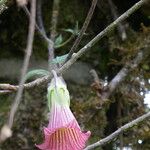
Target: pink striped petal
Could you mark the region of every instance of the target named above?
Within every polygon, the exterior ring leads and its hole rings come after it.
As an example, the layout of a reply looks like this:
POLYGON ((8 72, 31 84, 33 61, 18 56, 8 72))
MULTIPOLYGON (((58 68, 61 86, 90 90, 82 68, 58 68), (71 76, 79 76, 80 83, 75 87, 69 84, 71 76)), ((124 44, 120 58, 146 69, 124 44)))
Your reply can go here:
POLYGON ((65 127, 61 128, 58 128, 50 131, 48 128, 44 128, 45 139, 44 143, 40 145, 36 145, 39 149, 44 150, 82 150, 85 146, 85 144, 89 137, 91 133, 89 131, 85 133, 81 132, 81 131, 78 127, 76 123, 76 120, 73 120, 72 122, 65 127))
POLYGON ((74 116, 69 107, 70 106, 61 106, 57 104, 55 104, 52 108, 51 112, 50 113, 50 117, 48 127, 50 130, 56 128, 54 129, 59 128, 60 128, 64 127, 74 120, 75 120, 76 124, 76 127, 80 128, 74 116))

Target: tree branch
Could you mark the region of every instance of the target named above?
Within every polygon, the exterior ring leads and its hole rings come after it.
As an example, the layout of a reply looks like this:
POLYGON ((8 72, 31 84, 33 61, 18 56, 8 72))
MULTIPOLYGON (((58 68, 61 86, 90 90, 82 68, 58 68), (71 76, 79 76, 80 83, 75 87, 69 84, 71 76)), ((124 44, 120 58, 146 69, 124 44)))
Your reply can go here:
MULTIPOLYGON (((105 90, 101 95, 102 100, 108 99, 109 97, 113 92, 125 78, 129 73, 130 72, 136 68, 141 62, 144 58, 147 58, 150 54, 149 47, 147 47, 143 50, 139 51, 135 58, 127 63, 126 64, 117 74, 110 82, 108 85, 108 89, 105 93, 105 90)), ((149 40, 147 40, 147 41, 149 42, 149 46, 150 44, 149 40)))
POLYGON ((21 100, 21 98, 23 91, 24 87, 23 85, 25 81, 25 75, 26 75, 29 64, 31 53, 32 55, 32 48, 34 35, 35 25, 36 9, 36 0, 32 0, 31 3, 31 14, 29 28, 28 36, 27 41, 26 54, 24 58, 23 67, 21 74, 21 80, 20 78, 19 88, 16 96, 15 99, 14 103, 11 108, 10 115, 8 123, 8 126, 11 128, 13 124, 14 117, 17 110, 19 104, 21 100))
POLYGON ((60 0, 53 0, 53 7, 52 14, 51 23, 51 27, 50 31, 51 29, 50 39, 52 40, 53 44, 49 44, 48 47, 48 51, 49 55, 48 56, 49 70, 50 72, 52 69, 56 69, 56 65, 50 63, 54 58, 54 45, 56 34, 56 29, 58 21, 59 9, 60 0))
MULTIPOLYGON (((65 72, 73 63, 85 53, 100 40, 105 36, 107 36, 118 24, 119 23, 122 21, 123 21, 127 18, 133 13, 141 7, 147 2, 150 0, 141 0, 138 2, 128 10, 112 23, 108 26, 102 31, 93 39, 87 44, 82 48, 69 60, 58 70, 57 69, 57 74, 61 74, 65 72)), ((52 77, 52 76, 51 72, 49 76, 46 76, 35 80, 29 83, 25 84, 24 83, 24 88, 27 89, 29 89, 33 87, 38 86, 41 84, 45 84, 45 83, 49 82, 49 81, 52 77)), ((18 86, 16 86, 12 85, 10 86, 14 88, 14 90, 12 90, 12 92, 17 90, 18 88, 18 86)), ((4 88, 1 88, 3 85, 4 84, 0 84, 0 89, 2 90, 4 88)), ((8 83, 7 85, 9 85, 8 83)))
MULTIPOLYGON (((117 29, 120 37, 122 41, 126 40, 127 37, 124 25, 120 22, 121 23, 118 23, 117 29)), ((115 5, 112 0, 108 0, 108 4, 109 4, 113 19, 114 20, 116 20, 119 16, 117 11, 115 7, 115 5)))
POLYGON ((46 34, 46 32, 43 24, 42 13, 42 1, 41 0, 37 0, 37 12, 36 10, 37 14, 36 12, 37 16, 37 21, 38 25, 41 30, 41 31, 45 36, 46 34))
MULTIPOLYGON (((11 108, 10 115, 8 120, 8 124, 7 126, 11 129, 13 125, 14 117, 20 102, 24 87, 23 85, 25 81, 25 76, 28 68, 30 57, 32 53, 32 47, 34 35, 35 25, 36 8, 36 0, 32 0, 31 3, 31 12, 29 28, 27 41, 26 54, 24 58, 23 67, 21 74, 21 77, 18 88, 18 91, 16 95, 15 100, 11 108)), ((5 140, 5 138, 1 136, 0 135, 1 139, 5 140)))
POLYGON ((50 37, 53 42, 54 42, 56 35, 56 29, 58 20, 59 10, 59 6, 60 0, 54 0, 53 3, 52 17, 51 22, 51 33, 50 37))
POLYGON ((78 47, 82 38, 83 38, 83 34, 84 35, 87 28, 90 22, 94 12, 96 5, 98 0, 93 0, 90 8, 84 23, 80 32, 79 33, 79 34, 72 47, 70 51, 69 52, 68 56, 66 60, 67 62, 69 60, 78 47))
MULTIPOLYGON (((43 32, 39 26, 38 27, 37 23, 35 23, 35 26, 37 30, 41 36, 47 43, 48 45, 50 45, 48 44, 53 45, 53 42, 47 37, 46 32, 43 32)), ((25 6, 22 7, 25 12, 30 19, 30 15, 31 15, 27 7, 25 6)))
POLYGON ((145 120, 150 118, 150 112, 146 113, 148 114, 145 114, 138 118, 128 123, 121 127, 117 130, 108 136, 103 139, 102 139, 97 142, 86 147, 84 150, 89 150, 97 147, 100 146, 104 145, 108 143, 114 139, 115 138, 117 138, 117 136, 130 128, 140 123, 145 120))
POLYGON ((0 95, 9 93, 13 92, 10 90, 0 90, 0 95))

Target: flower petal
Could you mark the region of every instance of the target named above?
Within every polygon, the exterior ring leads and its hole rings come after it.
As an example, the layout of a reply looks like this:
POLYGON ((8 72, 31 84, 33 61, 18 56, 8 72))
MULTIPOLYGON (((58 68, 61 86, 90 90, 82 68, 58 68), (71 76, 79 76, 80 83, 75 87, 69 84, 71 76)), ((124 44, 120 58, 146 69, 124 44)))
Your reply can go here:
MULTIPOLYGON (((73 114, 70 109, 70 108, 66 106, 67 107, 60 106, 56 104, 55 104, 50 113, 50 117, 48 127, 50 130, 54 128, 61 128, 65 126, 74 120, 76 120, 73 114)), ((79 129, 80 128, 77 122, 78 121, 76 121, 76 125, 79 129)))
POLYGON ((44 130, 45 137, 45 141, 44 143, 40 145, 36 145, 39 149, 44 150, 82 150, 85 146, 85 144, 89 137, 91 133, 89 131, 85 133, 81 132, 79 128, 76 125, 76 120, 73 120, 72 122, 65 127, 63 128, 59 128, 52 131, 47 131, 50 129, 46 128, 44 130))

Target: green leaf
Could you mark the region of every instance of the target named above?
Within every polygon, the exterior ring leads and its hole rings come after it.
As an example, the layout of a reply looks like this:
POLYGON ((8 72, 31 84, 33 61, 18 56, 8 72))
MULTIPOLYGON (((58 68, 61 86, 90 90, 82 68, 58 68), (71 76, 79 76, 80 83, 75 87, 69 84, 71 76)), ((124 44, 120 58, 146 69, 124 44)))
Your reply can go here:
POLYGON ((75 29, 69 29, 71 28, 67 29, 63 29, 63 31, 71 33, 77 35, 79 32, 78 22, 77 20, 74 28, 75 29))
POLYGON ((49 63, 54 64, 60 63, 60 64, 64 62, 66 59, 68 55, 69 54, 64 54, 66 55, 58 56, 49 63))
POLYGON ((25 77, 25 80, 32 79, 30 78, 37 77, 42 77, 50 74, 49 73, 47 70, 41 69, 34 69, 36 70, 32 70, 27 73, 25 77))
POLYGON ((63 31, 68 32, 74 34, 74 30, 72 29, 63 29, 63 31))
POLYGON ((56 39, 55 42, 55 46, 57 46, 61 44, 63 40, 61 33, 56 39))

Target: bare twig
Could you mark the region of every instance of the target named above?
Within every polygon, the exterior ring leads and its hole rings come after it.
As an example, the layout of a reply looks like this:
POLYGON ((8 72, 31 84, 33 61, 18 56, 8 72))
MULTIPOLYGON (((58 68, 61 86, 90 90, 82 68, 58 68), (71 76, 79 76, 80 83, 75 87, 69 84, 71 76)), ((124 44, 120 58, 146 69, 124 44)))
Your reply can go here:
POLYGON ((53 0, 53 8, 52 12, 51 25, 51 30, 50 39, 52 40, 53 44, 49 44, 48 47, 48 51, 49 55, 48 57, 49 67, 49 71, 53 70, 51 69, 56 69, 56 66, 55 65, 50 63, 54 58, 54 45, 56 34, 56 29, 58 21, 59 9, 60 0, 53 0))
POLYGON ((51 33, 50 37, 53 42, 54 42, 56 35, 56 29, 58 20, 59 10, 59 6, 60 0, 54 0, 53 3, 52 17, 51 22, 51 33))
POLYGON ((108 85, 108 89, 106 93, 105 91, 102 95, 102 99, 104 100, 108 98, 119 85, 125 78, 129 73, 130 72, 138 66, 144 58, 147 58, 150 54, 149 48, 145 48, 147 49, 140 51, 134 59, 127 63, 126 64, 117 74, 110 82, 108 85))
MULTIPOLYGON (((119 35, 122 41, 126 40, 127 37, 124 25, 120 22, 120 24, 119 22, 117 27, 119 35)), ((110 7, 113 19, 116 20, 119 16, 114 4, 112 0, 108 0, 108 3, 110 7)))
MULTIPOLYGON (((65 72, 73 63, 85 53, 100 40, 105 36, 109 34, 118 24, 120 22, 124 20, 130 16, 130 15, 141 7, 147 2, 150 0, 141 0, 133 6, 128 10, 112 23, 108 26, 93 39, 81 49, 68 61, 58 70, 57 69, 57 74, 61 74, 65 72)), ((24 88, 27 89, 37 86, 41 85, 39 84, 44 84, 48 82, 52 77, 52 75, 51 72, 49 76, 46 76, 35 80, 29 83, 25 84, 24 83, 24 88)), ((18 87, 19 86, 10 85, 15 88, 16 88, 17 91, 18 87)), ((0 88, 1 86, 2 85, 4 84, 0 84, 0 88)), ((12 92, 15 91, 14 89, 12 92)))
MULTIPOLYGON (((50 71, 53 67, 49 62, 50 61, 54 58, 54 41, 53 41, 49 38, 47 37, 45 29, 43 24, 41 8, 41 4, 42 4, 41 0, 38 0, 37 7, 38 11, 37 9, 37 14, 38 24, 36 23, 35 22, 35 26, 38 31, 43 39, 47 42, 48 52, 48 59, 49 61, 47 62, 51 65, 49 65, 49 69, 50 71), (39 27, 38 25, 39 23, 39 27)), ((28 16, 30 19, 30 12, 29 12, 27 7, 25 6, 23 6, 23 8, 25 12, 28 16)))
POLYGON ((18 85, 17 87, 10 84, 0 84, 0 89, 3 90, 11 90, 14 91, 12 90, 16 91, 18 89, 18 85))
MULTIPOLYGON (((7 125, 4 125, 1 130, 0 135, 0 143, 8 138, 12 135, 11 131, 12 125, 13 127, 14 117, 16 112, 18 108, 19 104, 21 100, 21 97, 23 92, 24 86, 23 86, 25 81, 25 77, 28 67, 30 58, 32 51, 32 47, 34 35, 35 25, 36 8, 36 0, 31 0, 31 12, 29 28, 27 41, 26 54, 24 58, 23 67, 21 74, 21 77, 18 88, 18 91, 16 95, 15 100, 11 108, 10 113, 10 114, 7 125), (9 135, 8 133, 9 131, 9 135)), ((9 90, 12 89, 16 89, 12 86, 9 86, 9 90)), ((5 89, 8 85, 7 84, 3 84, 3 86, 5 89)))
POLYGON ((37 22, 40 29, 45 36, 46 34, 46 32, 43 24, 42 13, 42 1, 41 0, 37 0, 37 12, 36 10, 37 14, 37 22))
POLYGON ((3 94, 11 93, 13 91, 9 90, 0 90, 0 94, 2 95, 3 94))
POLYGON ((72 34, 68 39, 59 45, 54 47, 56 49, 64 46, 69 43, 69 42, 75 38, 75 34, 72 34))
POLYGON ((84 23, 80 32, 79 33, 79 34, 72 47, 70 51, 69 52, 68 56, 66 60, 67 62, 71 57, 74 52, 75 52, 78 47, 83 36, 84 35, 87 28, 90 22, 94 12, 96 5, 98 0, 93 0, 90 8, 84 23))
POLYGON ((97 73, 93 68, 90 72, 94 79, 95 84, 96 83, 100 83, 100 80, 97 73))
POLYGON ((132 127, 140 123, 145 120, 150 118, 150 112, 147 112, 149 113, 145 114, 140 117, 139 117, 136 119, 128 123, 121 127, 117 130, 108 136, 103 139, 102 139, 97 142, 86 147, 84 150, 88 150, 96 148, 96 147, 104 145, 108 143, 114 139, 115 138, 117 138, 117 136, 125 131, 130 129, 132 127))
POLYGON ((32 51, 32 47, 34 35, 35 25, 36 8, 36 0, 32 0, 31 3, 31 13, 30 22, 28 36, 27 42, 26 53, 23 64, 23 68, 21 74, 21 79, 19 85, 17 94, 15 98, 15 100, 11 108, 10 115, 8 122, 8 126, 11 128, 13 124, 15 114, 17 110, 19 103, 20 103, 22 94, 24 87, 23 85, 25 81, 25 78, 24 78, 28 68, 30 58, 32 51))
MULTIPOLYGON (((48 44, 53 44, 53 42, 49 39, 45 33, 46 32, 42 32, 42 31, 38 25, 37 24, 36 22, 35 25, 35 26, 41 36, 47 43, 48 44)), ((25 12, 30 19, 30 13, 27 7, 25 6, 22 7, 25 12)))

